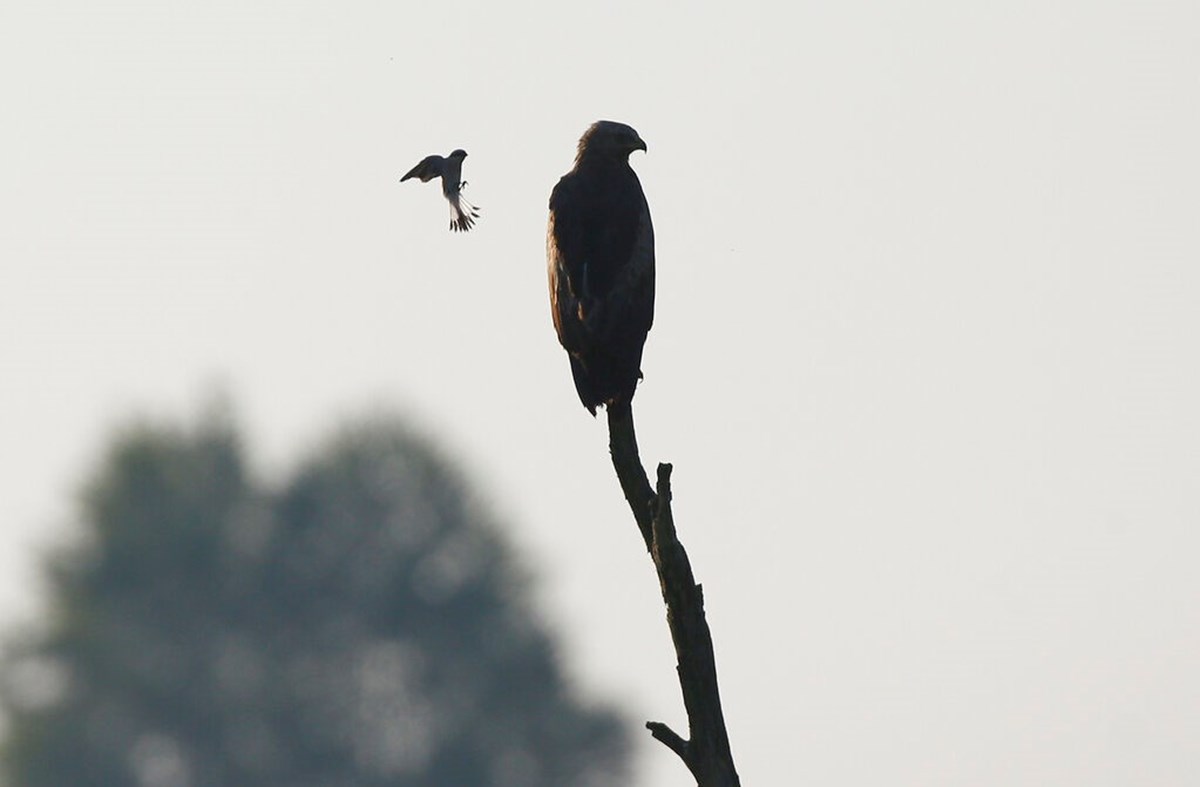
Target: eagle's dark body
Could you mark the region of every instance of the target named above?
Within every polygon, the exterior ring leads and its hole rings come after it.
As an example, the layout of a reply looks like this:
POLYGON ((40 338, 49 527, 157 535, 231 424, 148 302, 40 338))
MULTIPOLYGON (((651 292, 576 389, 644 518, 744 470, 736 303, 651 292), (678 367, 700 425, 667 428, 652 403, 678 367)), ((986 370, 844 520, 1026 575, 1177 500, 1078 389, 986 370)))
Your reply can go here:
POLYGON ((630 152, 647 148, 635 131, 624 124, 602 121, 592 125, 580 140, 574 169, 563 176, 551 194, 547 244, 549 284, 553 320, 561 344, 568 353, 576 388, 583 405, 594 414, 598 406, 630 402, 639 379, 643 346, 653 320, 655 271, 653 229, 648 205, 639 181, 628 162, 630 152))

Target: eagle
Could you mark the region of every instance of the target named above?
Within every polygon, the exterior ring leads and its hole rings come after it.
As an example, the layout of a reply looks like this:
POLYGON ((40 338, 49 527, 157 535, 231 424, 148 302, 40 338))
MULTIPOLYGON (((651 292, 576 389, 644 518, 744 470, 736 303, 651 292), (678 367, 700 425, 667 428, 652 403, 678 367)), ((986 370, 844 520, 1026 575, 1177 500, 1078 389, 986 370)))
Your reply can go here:
POLYGON ((461 190, 468 184, 461 180, 462 162, 468 155, 464 149, 455 149, 446 157, 431 155, 424 158, 401 178, 401 182, 414 177, 419 178, 421 182, 427 182, 437 177, 441 178, 443 194, 450 204, 451 217, 450 229, 454 231, 468 231, 479 217, 479 209, 469 203, 462 197, 461 190))
POLYGON ((655 279, 654 236, 649 207, 637 175, 628 163, 631 152, 648 148, 636 131, 624 123, 602 120, 590 125, 579 141, 573 169, 561 178, 550 195, 547 237, 547 261, 552 318, 560 343, 568 354, 575 386, 583 406, 595 415, 597 407, 629 404, 642 375, 640 368, 644 344, 653 320, 655 279))

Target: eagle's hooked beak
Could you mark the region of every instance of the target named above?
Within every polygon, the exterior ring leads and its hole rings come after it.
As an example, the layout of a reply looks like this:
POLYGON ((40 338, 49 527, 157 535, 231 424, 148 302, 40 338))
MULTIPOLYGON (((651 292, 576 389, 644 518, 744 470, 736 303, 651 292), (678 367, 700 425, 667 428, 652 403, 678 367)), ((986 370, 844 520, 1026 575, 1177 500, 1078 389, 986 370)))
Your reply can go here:
POLYGON ((636 142, 633 149, 636 150, 640 150, 644 152, 648 152, 647 146, 645 142, 639 137, 636 142))

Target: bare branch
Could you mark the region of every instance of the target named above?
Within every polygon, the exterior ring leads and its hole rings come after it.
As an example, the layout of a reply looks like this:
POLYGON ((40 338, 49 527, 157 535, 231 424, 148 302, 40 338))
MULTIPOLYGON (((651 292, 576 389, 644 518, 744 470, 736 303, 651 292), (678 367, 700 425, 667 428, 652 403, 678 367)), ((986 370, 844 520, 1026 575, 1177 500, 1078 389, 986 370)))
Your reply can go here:
POLYGON ((655 495, 640 460, 631 408, 629 404, 608 406, 607 411, 610 436, 610 455, 625 497, 632 511, 648 551, 652 550, 653 541, 652 524, 654 513, 655 495))
POLYGON ((677 658, 677 670, 689 724, 689 737, 686 741, 662 722, 646 723, 653 737, 663 743, 680 757, 695 777, 699 787, 740 787, 740 781, 734 766, 721 707, 711 635, 704 613, 702 588, 695 581, 686 551, 677 538, 671 507, 670 464, 659 464, 657 471, 657 491, 651 488, 638 453, 631 407, 627 404, 608 407, 612 461, 626 498, 654 562, 667 612, 668 622, 677 658))

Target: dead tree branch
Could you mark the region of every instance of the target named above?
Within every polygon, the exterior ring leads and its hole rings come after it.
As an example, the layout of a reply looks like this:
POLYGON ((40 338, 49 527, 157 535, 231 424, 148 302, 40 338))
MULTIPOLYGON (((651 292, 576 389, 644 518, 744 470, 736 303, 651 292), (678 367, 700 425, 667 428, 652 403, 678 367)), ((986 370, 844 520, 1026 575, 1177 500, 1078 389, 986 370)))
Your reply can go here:
POLYGON ((739 787, 740 782, 734 766, 721 707, 711 634, 704 615, 702 587, 695 581, 686 551, 677 538, 671 507, 670 464, 658 464, 656 489, 651 486, 639 456, 631 407, 627 404, 608 407, 611 457, 621 486, 655 566, 667 612, 667 618, 677 658, 677 670, 689 723, 689 738, 685 740, 662 722, 646 722, 651 734, 679 756, 692 773, 699 787, 739 787))

